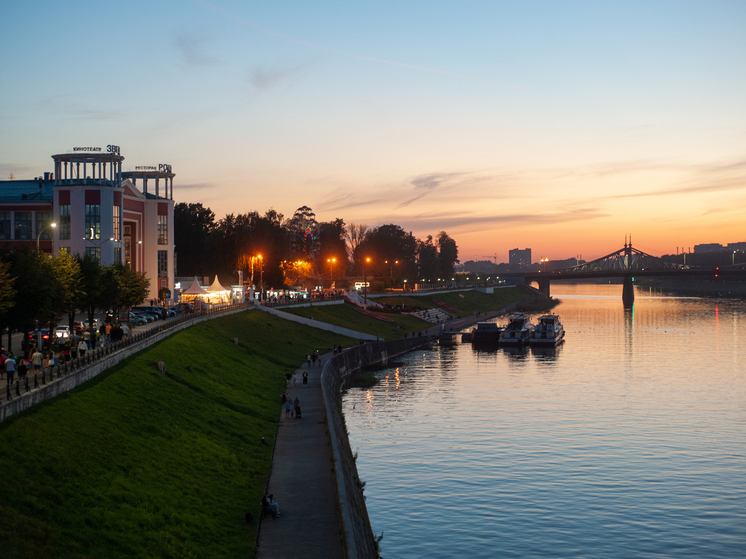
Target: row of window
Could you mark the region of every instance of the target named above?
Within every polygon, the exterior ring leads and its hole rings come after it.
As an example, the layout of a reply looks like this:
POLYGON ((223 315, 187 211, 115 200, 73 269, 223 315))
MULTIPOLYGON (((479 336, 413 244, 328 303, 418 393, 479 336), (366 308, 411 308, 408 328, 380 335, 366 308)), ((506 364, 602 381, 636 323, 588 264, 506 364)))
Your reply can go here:
MULTIPOLYGON (((32 227, 32 212, 0 212, 0 240, 34 240, 40 231, 42 240, 52 240, 52 228, 48 227, 52 220, 52 212, 35 212, 36 227, 32 227), (14 213, 15 235, 11 230, 11 213, 14 213)), ((85 226, 84 239, 89 240, 101 240, 101 224, 100 205, 85 205, 85 226)), ((61 205, 58 227, 60 240, 71 240, 70 205, 61 205)), ((168 244, 168 217, 162 214, 158 219, 158 227, 157 244, 162 245, 168 244)), ((114 239, 121 240, 121 210, 120 206, 113 206, 113 223, 114 239)))

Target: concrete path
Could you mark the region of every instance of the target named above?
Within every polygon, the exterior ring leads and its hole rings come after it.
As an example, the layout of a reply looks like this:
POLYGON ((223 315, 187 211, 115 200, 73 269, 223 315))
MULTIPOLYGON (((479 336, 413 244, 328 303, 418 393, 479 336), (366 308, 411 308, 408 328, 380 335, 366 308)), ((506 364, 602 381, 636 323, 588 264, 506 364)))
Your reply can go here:
MULTIPOLYGON (((268 492, 274 495, 274 499, 279 503, 281 515, 276 520, 269 517, 263 519, 260 530, 257 557, 261 559, 343 559, 342 529, 337 504, 336 482, 332 468, 332 453, 328 436, 320 382, 321 368, 317 363, 316 367, 302 367, 296 370, 298 378, 296 387, 290 386, 288 392, 292 399, 299 398, 302 412, 302 419, 286 418, 284 409, 280 411, 280 419, 268 492), (302 386, 302 374, 305 369, 309 375, 309 383, 307 389, 302 386)), ((332 354, 322 355, 322 363, 330 358, 332 354)), ((277 399, 278 411, 281 407, 279 393, 277 399)))

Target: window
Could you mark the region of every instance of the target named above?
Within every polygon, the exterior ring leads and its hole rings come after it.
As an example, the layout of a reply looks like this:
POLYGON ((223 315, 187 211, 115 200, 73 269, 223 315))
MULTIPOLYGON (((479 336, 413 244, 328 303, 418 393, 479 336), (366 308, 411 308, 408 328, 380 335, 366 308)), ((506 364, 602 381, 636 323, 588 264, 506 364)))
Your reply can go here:
POLYGON ((70 221, 70 205, 60 205, 59 208, 60 221, 59 226, 59 236, 60 240, 70 240, 71 236, 70 221))
POLYGON ((124 241, 125 245, 125 264, 131 268, 132 268, 132 253, 131 238, 130 236, 126 236, 124 241))
POLYGON ((86 204, 85 209, 85 239, 92 239, 97 240, 101 238, 100 219, 100 205, 90 205, 86 204))
POLYGON ((159 250, 158 253, 158 278, 168 278, 167 257, 167 251, 159 250))
POLYGON ((0 212, 0 240, 11 240, 11 216, 10 212, 0 212))
POLYGON ((52 228, 48 226, 52 223, 52 212, 36 212, 36 235, 41 234, 40 240, 52 240, 52 228))
POLYGON ((99 263, 101 258, 100 247, 86 247, 86 255, 91 257, 95 259, 96 259, 99 263))
POLYGON ((164 245, 168 244, 168 220, 166 215, 158 215, 158 245, 164 245))
POLYGON ((15 240, 32 240, 32 231, 31 212, 15 212, 15 240))
POLYGON ((120 212, 121 208, 115 205, 113 208, 113 238, 116 240, 120 240, 120 233, 121 225, 120 212))

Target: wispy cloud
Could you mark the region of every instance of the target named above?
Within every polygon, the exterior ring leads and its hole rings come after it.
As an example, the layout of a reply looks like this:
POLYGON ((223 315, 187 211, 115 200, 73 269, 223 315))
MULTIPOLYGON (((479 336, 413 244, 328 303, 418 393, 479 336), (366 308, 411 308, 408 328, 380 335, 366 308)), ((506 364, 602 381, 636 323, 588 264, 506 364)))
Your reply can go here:
POLYGON ((193 31, 182 30, 175 35, 174 40, 174 44, 186 64, 193 67, 214 65, 220 62, 216 57, 206 54, 206 46, 211 40, 198 31, 193 31))
POLYGON ((302 69, 301 65, 285 66, 277 64, 271 67, 255 67, 249 71, 249 83, 256 91, 263 91, 273 87, 284 81, 285 81, 298 74, 302 69))
POLYGON ((414 186, 415 195, 407 200, 399 204, 398 208, 406 207, 416 201, 421 199, 433 191, 452 178, 460 175, 462 173, 433 173, 418 176, 410 180, 410 184, 414 186))

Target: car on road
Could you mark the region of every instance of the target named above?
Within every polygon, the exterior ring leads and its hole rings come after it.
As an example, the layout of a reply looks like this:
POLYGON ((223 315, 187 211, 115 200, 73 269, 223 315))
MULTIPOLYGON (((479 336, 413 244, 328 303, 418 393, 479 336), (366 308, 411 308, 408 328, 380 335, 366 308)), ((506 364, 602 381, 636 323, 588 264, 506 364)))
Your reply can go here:
POLYGON ((70 335, 70 331, 69 326, 57 326, 55 330, 55 336, 59 339, 63 340, 67 340, 68 339, 70 335))
POLYGON ((41 332, 42 343, 42 347, 50 347, 52 342, 49 335, 49 329, 47 328, 40 329, 42 330, 37 329, 32 332, 28 334, 28 343, 38 343, 39 337, 39 332, 41 332))
MULTIPOLYGON (((95 331, 98 331, 99 324, 98 323, 98 319, 94 318, 93 323, 93 327, 95 331)), ((89 330, 89 322, 87 319, 82 322, 84 330, 89 330)))
POLYGON ((78 321, 74 321, 73 323, 73 327, 75 330, 76 334, 80 334, 83 332, 84 328, 82 322, 78 321))

